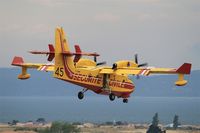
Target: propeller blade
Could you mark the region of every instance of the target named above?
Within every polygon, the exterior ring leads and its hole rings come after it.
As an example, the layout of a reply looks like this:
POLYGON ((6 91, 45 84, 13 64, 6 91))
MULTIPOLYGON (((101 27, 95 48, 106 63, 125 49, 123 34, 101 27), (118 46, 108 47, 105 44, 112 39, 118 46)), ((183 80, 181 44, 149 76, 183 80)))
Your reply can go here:
POLYGON ((138 67, 141 67, 148 66, 148 63, 141 63, 143 64, 139 64, 138 67))
POLYGON ((97 66, 101 65, 105 65, 106 63, 106 61, 102 61, 104 62, 100 62, 96 64, 97 66))
POLYGON ((98 57, 94 56, 94 62, 97 62, 97 58, 98 57))
POLYGON ((135 63, 138 64, 138 54, 135 54, 135 63))

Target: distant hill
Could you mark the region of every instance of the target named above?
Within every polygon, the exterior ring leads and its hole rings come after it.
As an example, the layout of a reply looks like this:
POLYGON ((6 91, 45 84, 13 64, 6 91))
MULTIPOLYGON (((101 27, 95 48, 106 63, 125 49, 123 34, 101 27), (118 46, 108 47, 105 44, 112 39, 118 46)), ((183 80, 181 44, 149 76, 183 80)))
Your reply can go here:
MULTIPOLYGON (((27 80, 18 80, 17 77, 21 70, 16 68, 0 68, 0 96, 76 96, 79 90, 80 92, 81 88, 81 87, 62 81, 55 79, 51 77, 51 73, 41 72, 40 72, 33 70, 29 70, 30 75, 31 73, 31 78, 27 80)), ((137 79, 133 77, 131 77, 136 87, 135 92, 131 95, 133 96, 158 97, 199 97, 200 95, 200 70, 196 70, 192 72, 190 76, 186 76, 186 78, 189 82, 186 86, 182 87, 178 87, 174 85, 174 81, 176 81, 177 77, 177 75, 163 75, 147 77, 140 77, 140 79, 137 79)), ((92 93, 92 92, 86 92, 86 95, 90 95, 97 96, 99 95, 93 94, 92 93)))

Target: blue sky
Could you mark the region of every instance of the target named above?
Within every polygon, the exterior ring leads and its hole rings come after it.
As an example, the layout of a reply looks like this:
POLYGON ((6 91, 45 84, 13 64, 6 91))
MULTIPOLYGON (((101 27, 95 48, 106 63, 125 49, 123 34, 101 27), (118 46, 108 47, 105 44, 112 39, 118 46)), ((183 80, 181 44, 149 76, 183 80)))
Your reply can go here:
POLYGON ((200 69, 199 53, 200 49, 200 1, 196 0, 100 0, 19 0, 15 1, 11 0, 2 0, 0 3, 0 46, 1 44, 0 55, 1 59, 0 63, 0 67, 9 67, 14 55, 23 56, 25 61, 30 62, 47 62, 45 56, 37 56, 31 55, 26 51, 33 50, 47 50, 47 45, 50 43, 54 43, 54 31, 56 26, 62 26, 67 34, 72 50, 74 50, 73 45, 78 43, 84 51, 93 52, 98 52, 101 56, 99 60, 106 60, 110 64, 122 59, 134 59, 134 54, 138 52, 139 56, 140 62, 148 62, 150 66, 167 67, 177 67, 186 62, 191 62, 193 65, 193 69, 200 69))

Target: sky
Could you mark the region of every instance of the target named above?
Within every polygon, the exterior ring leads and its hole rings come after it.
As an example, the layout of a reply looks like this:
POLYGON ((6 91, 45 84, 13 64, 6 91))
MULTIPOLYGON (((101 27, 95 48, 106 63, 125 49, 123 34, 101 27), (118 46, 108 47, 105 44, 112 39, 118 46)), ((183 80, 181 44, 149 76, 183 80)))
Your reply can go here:
POLYGON ((79 44, 83 51, 88 52, 98 52, 101 56, 97 59, 100 61, 107 61, 108 65, 110 65, 119 60, 134 60, 134 54, 139 54, 139 63, 148 62, 149 66, 160 67, 168 67, 177 68, 185 62, 193 63, 192 69, 195 70, 200 69, 200 12, 200 0, 0 0, 0 6, 0 67, 11 67, 12 58, 15 56, 22 56, 26 62, 46 62, 47 57, 39 55, 31 55, 26 51, 33 50, 48 50, 47 44, 51 43, 54 44, 54 32, 56 27, 59 26, 63 27, 67 35, 70 45, 71 50, 74 51, 73 45, 79 44))

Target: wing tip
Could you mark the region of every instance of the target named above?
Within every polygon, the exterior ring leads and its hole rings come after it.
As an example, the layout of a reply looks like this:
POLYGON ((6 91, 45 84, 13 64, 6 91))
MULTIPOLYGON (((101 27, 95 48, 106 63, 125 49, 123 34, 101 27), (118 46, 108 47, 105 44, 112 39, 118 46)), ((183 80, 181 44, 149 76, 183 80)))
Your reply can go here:
POLYGON ((191 63, 185 63, 177 69, 176 72, 182 74, 190 74, 191 73, 191 69, 192 65, 191 63))
POLYGON ((10 64, 16 66, 21 66, 24 62, 22 57, 15 56, 13 59, 12 63, 10 64))

